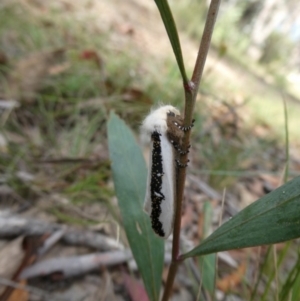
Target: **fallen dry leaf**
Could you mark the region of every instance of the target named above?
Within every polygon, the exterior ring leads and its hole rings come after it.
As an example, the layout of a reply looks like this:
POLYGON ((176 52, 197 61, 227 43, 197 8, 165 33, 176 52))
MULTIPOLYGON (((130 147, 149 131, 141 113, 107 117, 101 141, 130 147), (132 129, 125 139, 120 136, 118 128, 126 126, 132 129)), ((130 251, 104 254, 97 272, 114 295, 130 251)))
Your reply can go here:
POLYGON ((80 53, 79 58, 85 60, 89 60, 95 62, 97 66, 98 66, 100 70, 103 70, 104 66, 104 62, 102 58, 97 52, 97 51, 90 49, 92 50, 88 50, 88 49, 80 53))
MULTIPOLYGON (((6 300, 9 301, 27 301, 29 297, 29 292, 27 290, 23 289, 14 289, 12 293, 8 299, 6 300)), ((26 280, 22 280, 18 282, 18 284, 25 285, 27 284, 27 282, 26 280)))
POLYGON ((143 91, 137 88, 131 87, 124 89, 123 93, 122 94, 122 100, 126 102, 138 102, 140 105, 140 103, 151 104, 153 103, 152 99, 143 91))
POLYGON ((242 262, 237 269, 230 274, 217 281, 217 286, 221 291, 226 292, 233 290, 238 284, 240 284, 246 271, 246 263, 244 262, 242 262))
MULTIPOLYGON (((11 276, 10 277, 11 280, 16 282, 19 278, 19 276, 23 269, 27 266, 34 262, 36 258, 35 254, 42 241, 42 238, 38 236, 28 236, 23 239, 22 239, 20 243, 17 240, 18 244, 18 248, 22 248, 23 252, 22 260, 20 262, 18 259, 18 265, 11 276)), ((24 300, 22 298, 26 298, 26 295, 21 292, 16 292, 20 290, 7 286, 4 290, 0 296, 0 301, 5 301, 10 300, 11 296, 15 293, 16 299, 12 299, 13 300, 24 300), (18 297, 21 299, 17 299, 18 297)), ((12 253, 7 255, 11 257, 6 259, 9 260, 7 261, 13 262, 14 257, 12 253)))
MULTIPOLYGON (((22 245, 23 241, 23 237, 19 237, 10 242, 4 247, 0 250, 0 277, 8 279, 11 279, 19 267, 25 255, 25 253, 22 245)), ((0 289, 0 295, 2 294, 5 289, 5 287, 1 286, 0 289)))

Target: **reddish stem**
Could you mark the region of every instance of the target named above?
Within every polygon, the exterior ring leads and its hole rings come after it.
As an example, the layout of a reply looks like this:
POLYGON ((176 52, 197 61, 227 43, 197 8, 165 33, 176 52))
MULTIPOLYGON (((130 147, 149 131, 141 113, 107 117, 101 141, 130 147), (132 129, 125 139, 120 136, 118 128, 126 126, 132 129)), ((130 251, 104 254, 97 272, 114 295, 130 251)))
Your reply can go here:
MULTIPOLYGON (((212 0, 209 8, 205 26, 196 61, 192 78, 188 83, 184 83, 185 99, 184 126, 188 126, 191 125, 194 108, 198 90, 201 80, 206 59, 210 44, 214 26, 221 0, 212 0)), ((174 281, 178 266, 181 261, 179 253, 180 251, 180 237, 181 217, 183 197, 186 174, 186 168, 184 167, 180 169, 179 167, 176 191, 176 208, 174 224, 172 254, 172 261, 169 270, 162 301, 168 301, 170 298, 174 281)), ((182 149, 187 149, 190 144, 190 130, 184 133, 182 149)), ((184 154, 180 156, 180 162, 187 162, 188 158, 188 154, 184 154)))

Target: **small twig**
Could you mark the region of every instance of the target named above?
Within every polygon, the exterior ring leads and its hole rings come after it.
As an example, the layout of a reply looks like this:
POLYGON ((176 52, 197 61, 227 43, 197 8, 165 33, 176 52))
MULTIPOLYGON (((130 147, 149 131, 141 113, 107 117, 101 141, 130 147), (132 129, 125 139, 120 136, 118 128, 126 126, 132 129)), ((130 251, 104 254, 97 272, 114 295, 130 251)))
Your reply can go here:
POLYGON ((14 100, 10 99, 12 100, 4 100, 0 99, 0 109, 4 109, 11 110, 15 108, 17 108, 21 105, 20 104, 18 101, 14 100))
MULTIPOLYGON (((221 208, 220 212, 219 221, 219 227, 221 226, 223 217, 224 206, 226 194, 226 188, 224 188, 222 198, 221 208)), ((215 273, 214 286, 216 286, 217 279, 218 267, 218 262, 217 257, 218 259, 218 253, 216 253, 215 256, 216 256, 215 267, 215 273)))
POLYGON ((37 160, 36 163, 45 164, 67 164, 82 163, 97 164, 101 163, 101 160, 93 160, 86 158, 73 158, 63 157, 61 158, 52 158, 37 160))
MULTIPOLYGON (((51 233, 62 229, 62 225, 48 223, 33 219, 26 219, 18 215, 0 216, 0 238, 15 237, 21 235, 42 235, 46 233, 51 233)), ((101 234, 90 231, 68 228, 62 237, 62 239, 65 243, 75 245, 81 245, 93 248, 99 250, 104 250, 123 249, 124 247, 122 244, 111 238, 101 234)))
POLYGON ((132 259, 132 255, 130 251, 126 249, 121 251, 111 251, 103 253, 95 253, 84 255, 75 256, 69 257, 64 257, 54 258, 42 261, 34 264, 24 269, 21 274, 19 278, 22 279, 28 279, 39 276, 43 276, 48 275, 59 272, 59 273, 63 278, 67 278, 85 274, 91 271, 98 269, 102 266, 112 266, 120 264, 132 259))
POLYGON ((199 285, 199 288, 197 294, 196 301, 199 301, 201 296, 202 287, 203 277, 201 277, 199 285))
POLYGON ((67 229, 64 226, 63 228, 56 231, 48 238, 45 240, 42 246, 42 247, 39 248, 37 254, 40 256, 44 254, 53 246, 63 237, 66 232, 67 229))
POLYGON ((193 175, 188 175, 188 179, 197 186, 197 188, 203 192, 206 196, 212 199, 218 200, 222 200, 222 198, 221 194, 214 189, 207 183, 201 180, 200 178, 193 175))

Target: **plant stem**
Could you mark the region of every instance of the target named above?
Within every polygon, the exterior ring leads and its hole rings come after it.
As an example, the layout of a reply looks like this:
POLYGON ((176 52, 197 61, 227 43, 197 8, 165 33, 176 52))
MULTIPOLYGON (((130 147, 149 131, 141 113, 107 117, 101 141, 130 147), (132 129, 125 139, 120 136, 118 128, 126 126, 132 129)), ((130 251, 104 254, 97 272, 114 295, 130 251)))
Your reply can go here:
MULTIPOLYGON (((196 100, 198 90, 201 80, 206 59, 209 48, 214 26, 221 0, 212 0, 209 8, 205 26, 196 61, 192 78, 188 84, 184 83, 185 99, 184 126, 190 126, 192 122, 192 118, 196 100)), ((176 192, 176 209, 174 223, 172 253, 172 261, 169 269, 162 301, 168 301, 170 298, 174 281, 178 266, 181 261, 179 260, 180 244, 180 238, 181 218, 183 197, 186 174, 186 167, 182 168, 178 168, 178 174, 176 192)), ((184 135, 182 145, 182 149, 187 149, 190 144, 190 135, 191 131, 187 131, 184 135)), ((184 163, 188 161, 188 154, 180 155, 180 161, 184 163)))
POLYGON ((169 268, 168 275, 166 283, 165 288, 162 299, 162 301, 168 301, 170 298, 172 291, 173 285, 177 270, 178 266, 178 262, 176 262, 172 261, 169 268))
POLYGON ((196 61, 192 77, 192 83, 193 81, 195 87, 193 101, 195 102, 197 94, 198 89, 200 84, 204 68, 208 52, 210 45, 212 35, 217 17, 218 12, 221 0, 212 0, 210 4, 204 29, 196 61))

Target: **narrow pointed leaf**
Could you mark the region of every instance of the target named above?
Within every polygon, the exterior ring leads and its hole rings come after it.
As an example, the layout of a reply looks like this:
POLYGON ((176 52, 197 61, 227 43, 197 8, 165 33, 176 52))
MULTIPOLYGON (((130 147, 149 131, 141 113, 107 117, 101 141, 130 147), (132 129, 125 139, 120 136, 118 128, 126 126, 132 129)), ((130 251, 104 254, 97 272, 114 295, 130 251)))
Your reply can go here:
POLYGON ((263 197, 243 210, 227 222, 220 227, 199 245, 189 252, 180 258, 184 258, 196 256, 233 249, 242 248, 266 244, 272 244, 294 239, 300 237, 300 176, 289 182, 263 197))
POLYGON ((155 2, 158 8, 162 18, 165 27, 174 53, 177 61, 178 66, 180 70, 182 78, 184 83, 188 83, 188 80, 185 69, 180 42, 175 22, 167 0, 155 0, 155 2))
POLYGON ((155 301, 159 299, 160 286, 161 282, 163 263, 164 250, 163 241, 155 235, 152 230, 149 217, 143 212, 143 203, 145 194, 147 171, 143 155, 131 131, 121 119, 112 112, 108 122, 108 134, 109 150, 112 167, 114 184, 123 223, 131 249, 143 279, 150 300, 155 301))

